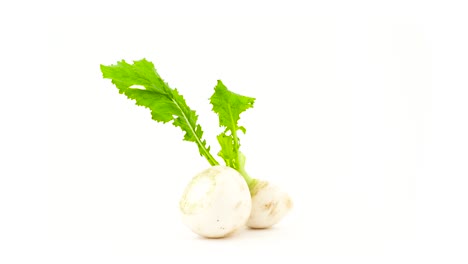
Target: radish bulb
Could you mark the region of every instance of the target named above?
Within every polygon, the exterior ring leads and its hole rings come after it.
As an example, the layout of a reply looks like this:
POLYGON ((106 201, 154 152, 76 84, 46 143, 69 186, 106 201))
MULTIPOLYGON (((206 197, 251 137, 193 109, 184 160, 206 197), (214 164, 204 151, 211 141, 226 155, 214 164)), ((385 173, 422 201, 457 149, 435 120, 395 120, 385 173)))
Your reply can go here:
POLYGON ((279 222, 290 210, 292 207, 292 201, 288 194, 279 189, 279 187, 266 181, 259 181, 251 188, 252 198, 252 208, 250 216, 247 222, 247 226, 255 229, 268 228, 279 222))
POLYGON ((235 170, 231 168, 223 166, 213 166, 196 175, 187 186, 179 204, 182 215, 183 222, 194 232, 202 236, 209 238, 219 238, 227 236, 233 233, 245 225, 251 211, 251 198, 248 186, 240 174, 235 170))

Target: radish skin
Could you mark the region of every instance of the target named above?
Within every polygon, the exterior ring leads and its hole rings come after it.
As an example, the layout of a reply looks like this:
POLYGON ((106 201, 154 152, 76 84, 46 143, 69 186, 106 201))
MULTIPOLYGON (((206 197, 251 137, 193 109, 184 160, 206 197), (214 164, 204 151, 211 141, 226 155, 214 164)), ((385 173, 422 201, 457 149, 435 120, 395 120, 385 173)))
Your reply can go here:
POLYGON ((225 237, 236 232, 239 229, 244 226, 250 214, 252 205, 249 189, 247 184, 240 174, 235 170, 229 167, 221 166, 213 166, 196 175, 187 186, 179 204, 182 215, 183 222, 194 232, 201 236, 209 238, 218 238, 225 237))
POLYGON ((278 186, 271 184, 266 181, 258 181, 251 190, 252 196, 252 208, 250 216, 247 222, 247 226, 251 228, 258 229, 268 228, 279 222, 290 210, 293 205, 292 201, 289 195, 281 190, 278 186))

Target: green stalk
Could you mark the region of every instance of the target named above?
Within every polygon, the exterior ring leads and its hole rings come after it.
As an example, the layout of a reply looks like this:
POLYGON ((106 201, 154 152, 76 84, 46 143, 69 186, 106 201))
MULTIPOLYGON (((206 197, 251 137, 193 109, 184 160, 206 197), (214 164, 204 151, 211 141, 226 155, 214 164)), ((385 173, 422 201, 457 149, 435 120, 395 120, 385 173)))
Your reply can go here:
POLYGON ((257 180, 251 177, 246 171, 243 167, 236 170, 243 176, 243 177, 248 185, 250 191, 252 192, 252 190, 255 186, 257 182, 257 180))
POLYGON ((249 186, 249 190, 252 191, 252 190, 255 185, 257 181, 257 180, 253 178, 249 175, 245 169, 245 162, 246 158, 244 154, 239 150, 239 141, 237 135, 237 130, 233 130, 235 131, 231 131, 234 139, 234 143, 235 149, 237 156, 235 167, 236 170, 241 174, 248 185, 249 186))

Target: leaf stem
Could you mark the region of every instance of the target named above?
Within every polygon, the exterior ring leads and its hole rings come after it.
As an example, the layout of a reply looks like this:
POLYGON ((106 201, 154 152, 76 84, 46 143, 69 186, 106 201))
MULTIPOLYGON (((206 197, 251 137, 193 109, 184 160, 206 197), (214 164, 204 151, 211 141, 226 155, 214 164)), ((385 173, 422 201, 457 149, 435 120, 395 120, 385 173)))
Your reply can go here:
POLYGON ((184 112, 180 106, 177 102, 177 101, 172 98, 171 99, 178 108, 189 127, 194 136, 196 140, 196 142, 200 149, 203 151, 204 155, 204 156, 207 160, 212 166, 219 165, 219 164, 210 153, 202 143, 201 139, 198 137, 196 133, 194 128, 191 125, 187 117, 184 112))

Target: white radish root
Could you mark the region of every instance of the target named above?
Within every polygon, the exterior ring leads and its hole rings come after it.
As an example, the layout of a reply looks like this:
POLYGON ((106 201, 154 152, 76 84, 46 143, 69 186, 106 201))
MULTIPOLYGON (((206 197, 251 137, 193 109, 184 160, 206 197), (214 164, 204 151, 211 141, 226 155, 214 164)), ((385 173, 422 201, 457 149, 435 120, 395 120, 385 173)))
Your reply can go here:
POLYGON ((293 205, 291 198, 288 194, 280 190, 277 186, 265 181, 258 181, 251 191, 252 195, 252 208, 250 216, 247 222, 247 226, 255 229, 268 228, 279 222, 290 210, 293 205))
POLYGON ((236 232, 240 228, 244 226, 251 212, 251 197, 247 183, 237 171, 229 167, 221 166, 213 166, 196 175, 187 186, 179 204, 182 215, 183 222, 194 232, 204 237, 211 238, 219 238, 224 237, 236 232))

